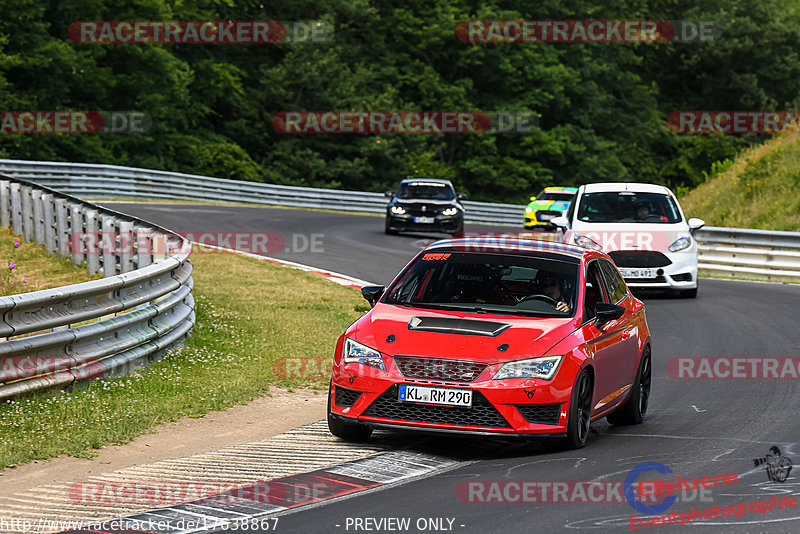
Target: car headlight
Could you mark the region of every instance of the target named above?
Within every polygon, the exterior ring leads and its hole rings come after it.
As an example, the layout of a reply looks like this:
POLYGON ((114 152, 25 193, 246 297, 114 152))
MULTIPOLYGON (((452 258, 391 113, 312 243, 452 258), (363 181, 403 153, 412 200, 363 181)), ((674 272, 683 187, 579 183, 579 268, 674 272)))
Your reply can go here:
POLYGON ((523 378, 527 377, 548 380, 553 377, 563 356, 558 355, 556 356, 548 356, 510 362, 504 364, 498 372, 494 375, 493 380, 513 378, 523 378))
POLYGON ((576 235, 574 237, 574 242, 579 246, 590 249, 595 250, 602 250, 601 246, 590 238, 586 236, 576 235))
POLYGON ((394 214, 402 214, 406 213, 406 210, 402 207, 396 205, 391 207, 391 212, 394 214))
POLYGON ((458 213, 458 209, 455 207, 450 207, 443 210, 442 214, 446 216, 450 216, 455 215, 458 213))
POLYGON ((534 208, 527 206, 525 210, 526 213, 532 213, 534 210, 534 208))
POLYGON ((350 339, 346 338, 344 343, 343 356, 344 363, 359 363, 377 368, 385 371, 385 367, 380 352, 350 339))
POLYGON ((681 237, 669 246, 668 250, 672 252, 676 252, 687 248, 691 246, 692 240, 688 237, 681 237))

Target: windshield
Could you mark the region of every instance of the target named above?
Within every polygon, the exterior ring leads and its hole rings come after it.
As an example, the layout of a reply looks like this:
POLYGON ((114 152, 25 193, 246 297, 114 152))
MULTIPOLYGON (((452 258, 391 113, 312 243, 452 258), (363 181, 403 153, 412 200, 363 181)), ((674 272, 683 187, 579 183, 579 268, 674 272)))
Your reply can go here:
POLYGON ((670 195, 654 193, 636 193, 635 192, 611 192, 587 193, 582 196, 578 210, 578 220, 585 222, 620 223, 676 223, 681 222, 682 218, 674 200, 670 195))
POLYGON ((396 193, 396 197, 402 199, 416 199, 420 198, 440 200, 450 200, 455 198, 455 193, 452 187, 447 183, 416 181, 412 182, 401 183, 396 193))
POLYGON ((560 201, 565 201, 570 202, 574 197, 576 193, 550 192, 546 192, 537 197, 537 200, 560 201))
POLYGON ((457 252, 432 253, 422 254, 388 290, 383 303, 424 308, 449 309, 482 313, 492 313, 512 315, 549 316, 567 317, 573 315, 575 308, 578 264, 554 259, 512 255, 457 252))

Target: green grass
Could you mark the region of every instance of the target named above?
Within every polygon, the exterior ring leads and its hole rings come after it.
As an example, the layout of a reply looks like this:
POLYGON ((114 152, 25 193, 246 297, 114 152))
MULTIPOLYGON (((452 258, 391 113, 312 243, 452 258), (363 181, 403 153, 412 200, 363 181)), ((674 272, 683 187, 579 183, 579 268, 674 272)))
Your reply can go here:
POLYGON ((709 226, 716 226, 789 231, 800 231, 800 135, 784 135, 772 139, 761 145, 748 149, 735 159, 730 167, 679 199, 687 217, 698 217, 704 219, 709 226))
POLYGON ((330 358, 338 335, 369 308, 358 291, 329 282, 316 275, 233 254, 198 254, 193 254, 197 325, 185 348, 173 352, 165 359, 128 377, 94 382, 72 392, 40 393, 0 404, 0 468, 65 454, 80 457, 92 456, 95 449, 103 445, 124 443, 146 432, 154 426, 186 416, 199 417, 213 410, 222 410, 268 394, 270 384, 292 387, 327 388, 327 379, 318 376, 303 380, 283 378, 274 374, 273 363, 281 357, 330 358))
POLYGON ((22 238, 11 233, 10 229, 0 227, 0 295, 8 295, 45 289, 82 282, 92 279, 101 278, 100 274, 88 277, 85 267, 75 266, 69 258, 62 258, 54 254, 47 253, 43 246, 28 242, 22 238), (17 265, 12 269, 8 269, 12 261, 17 265), (19 246, 15 248, 15 241, 19 241, 19 246))

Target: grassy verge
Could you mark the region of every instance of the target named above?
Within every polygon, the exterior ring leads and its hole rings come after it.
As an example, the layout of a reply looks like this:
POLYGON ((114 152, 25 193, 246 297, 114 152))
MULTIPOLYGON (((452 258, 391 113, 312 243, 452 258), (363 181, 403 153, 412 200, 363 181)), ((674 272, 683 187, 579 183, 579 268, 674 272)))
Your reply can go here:
POLYGON ((281 357, 330 357, 337 337, 369 307, 357 291, 331 283, 316 275, 233 254, 193 254, 197 325, 185 348, 172 353, 165 359, 128 377, 90 383, 87 387, 68 393, 42 393, 0 404, 0 468, 64 454, 81 457, 92 456, 92 450, 106 444, 124 443, 146 432, 153 426, 188 416, 199 417, 209 412, 241 404, 268 393, 269 385, 327 387, 327 378, 289 379, 275 375, 272 364, 281 357))
POLYGON ((62 258, 56 255, 47 253, 43 246, 27 242, 11 233, 10 229, 0 227, 0 295, 8 295, 45 289, 82 282, 92 279, 101 277, 101 275, 89 277, 85 268, 76 266, 67 258, 62 258))
POLYGON ((717 226, 774 230, 800 231, 800 196, 796 193, 800 188, 800 135, 785 135, 770 140, 763 144, 746 150, 725 170, 679 199, 687 217, 701 217, 710 226, 717 226))

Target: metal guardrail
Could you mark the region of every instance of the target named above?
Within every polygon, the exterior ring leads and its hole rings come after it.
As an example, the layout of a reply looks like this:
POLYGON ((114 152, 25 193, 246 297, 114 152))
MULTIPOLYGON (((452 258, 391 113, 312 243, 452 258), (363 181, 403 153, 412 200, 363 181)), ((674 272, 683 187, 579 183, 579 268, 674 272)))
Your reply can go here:
POLYGON ((698 232, 696 236, 699 246, 699 269, 708 274, 773 281, 783 281, 800 282, 800 233, 751 229, 712 227, 705 227, 698 232))
POLYGON ((180 345, 193 327, 195 319, 189 244, 180 236, 154 224, 85 202, 75 197, 23 179, 0 175, 0 225, 12 228, 13 232, 79 264, 85 263, 89 274, 102 272, 105 278, 57 288, 0 297, 0 335, 8 339, 0 343, 0 400, 47 388, 69 387, 79 381, 122 375, 149 362, 163 358, 167 351, 180 345), (91 248, 85 242, 103 238, 107 246, 91 248), (126 235, 139 237, 125 246, 118 246, 126 235))
MULTIPOLYGON (((355 212, 383 213, 387 200, 379 193, 285 186, 214 178, 202 176, 108 165, 10 160, 0 160, 0 172, 37 182, 85 198, 115 198, 189 200, 251 203, 309 208, 324 208, 355 212)), ((781 281, 800 281, 800 233, 727 228, 705 227, 696 236, 700 244, 699 269, 707 274, 781 281)), ((466 201, 466 222, 521 227, 525 206, 466 201)))
MULTIPOLYGON (((237 202, 372 213, 384 213, 387 200, 382 193, 289 186, 223 179, 170 172, 109 165, 9 160, 0 160, 0 172, 35 182, 84 198, 102 198, 111 195, 116 198, 237 202)), ((520 205, 464 201, 466 222, 500 225, 521 226, 525 207, 520 205)))

